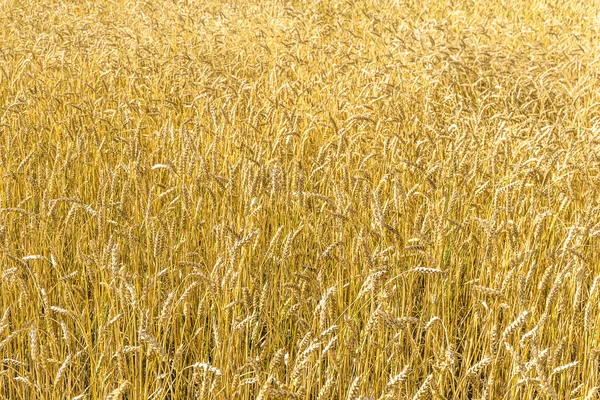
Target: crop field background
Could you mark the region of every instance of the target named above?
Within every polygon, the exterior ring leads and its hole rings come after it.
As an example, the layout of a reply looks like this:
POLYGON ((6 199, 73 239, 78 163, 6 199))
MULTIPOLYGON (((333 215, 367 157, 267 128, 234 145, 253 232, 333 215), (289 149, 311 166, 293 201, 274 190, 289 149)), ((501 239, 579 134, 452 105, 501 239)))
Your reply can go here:
POLYGON ((0 397, 8 399, 597 399, 600 371, 599 299, 600 289, 600 5, 591 1, 310 0, 270 1, 110 1, 0 0, 0 397))

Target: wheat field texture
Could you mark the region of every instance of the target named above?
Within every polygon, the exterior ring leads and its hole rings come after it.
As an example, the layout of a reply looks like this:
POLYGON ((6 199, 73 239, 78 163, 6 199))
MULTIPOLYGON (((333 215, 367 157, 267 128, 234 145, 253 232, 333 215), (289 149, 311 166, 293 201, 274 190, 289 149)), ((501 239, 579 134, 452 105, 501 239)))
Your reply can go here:
POLYGON ((5 399, 597 399, 600 371, 599 297, 600 289, 600 7, 592 1, 492 0, 485 2, 437 0, 110 1, 3 0, 0 5, 0 394, 5 399))

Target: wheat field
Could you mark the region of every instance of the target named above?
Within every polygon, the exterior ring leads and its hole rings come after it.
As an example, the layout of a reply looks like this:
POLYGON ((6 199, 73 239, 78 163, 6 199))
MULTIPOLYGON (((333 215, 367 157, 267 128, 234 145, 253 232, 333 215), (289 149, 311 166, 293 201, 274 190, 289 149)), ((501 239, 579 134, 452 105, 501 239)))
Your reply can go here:
POLYGON ((516 0, 296 0, 124 1, 4 0, 0 4, 0 396, 4 399, 550 399, 598 399, 600 369, 599 296, 600 292, 600 5, 592 1, 516 0))

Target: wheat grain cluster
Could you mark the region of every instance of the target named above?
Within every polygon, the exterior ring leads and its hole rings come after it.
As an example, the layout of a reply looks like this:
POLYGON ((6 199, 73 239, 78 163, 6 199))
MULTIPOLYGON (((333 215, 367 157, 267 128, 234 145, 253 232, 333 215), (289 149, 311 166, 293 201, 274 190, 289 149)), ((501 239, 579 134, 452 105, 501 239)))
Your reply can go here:
POLYGON ((600 371, 599 299, 600 295, 600 10, 593 1, 513 0, 465 1, 443 0, 100 0, 94 1, 0 0, 0 396, 4 399, 552 399, 597 399, 600 371))

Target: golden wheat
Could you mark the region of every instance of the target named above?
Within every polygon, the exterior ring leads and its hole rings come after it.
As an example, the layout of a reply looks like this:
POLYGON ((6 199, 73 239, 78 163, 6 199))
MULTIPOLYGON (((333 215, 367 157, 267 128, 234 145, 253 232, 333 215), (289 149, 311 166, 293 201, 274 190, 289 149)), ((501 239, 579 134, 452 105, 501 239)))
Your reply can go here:
POLYGON ((471 399, 596 399, 600 382, 599 284, 600 224, 600 15, 594 2, 510 1, 316 0, 101 1, 4 0, 0 6, 0 398, 13 399, 179 399, 471 399))

